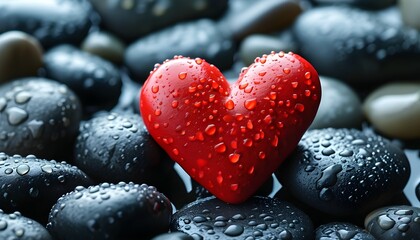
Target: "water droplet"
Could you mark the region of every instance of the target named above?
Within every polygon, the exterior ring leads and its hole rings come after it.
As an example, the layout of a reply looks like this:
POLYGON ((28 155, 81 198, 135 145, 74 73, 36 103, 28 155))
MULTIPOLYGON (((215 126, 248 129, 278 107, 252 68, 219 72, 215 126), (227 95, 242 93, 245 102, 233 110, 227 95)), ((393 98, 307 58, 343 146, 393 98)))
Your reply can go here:
POLYGON ((341 172, 342 170, 342 165, 338 164, 333 164, 335 165, 332 165, 323 170, 320 178, 318 179, 316 185, 318 190, 319 189, 329 187, 330 187, 336 184, 337 180, 337 174, 341 172))
POLYGON ((195 58, 195 60, 196 64, 201 65, 203 61, 201 58, 195 58))
POLYGON ((234 191, 238 190, 238 186, 239 188, 238 184, 231 184, 230 187, 231 190, 234 191))
POLYGON ((322 188, 319 194, 319 197, 321 200, 328 201, 332 200, 334 197, 333 193, 332 193, 331 189, 327 188, 323 188, 323 190, 322 188))
POLYGON ((12 173, 13 171, 13 169, 11 168, 6 168, 4 172, 6 175, 7 173, 7 175, 12 173))
POLYGON ((8 225, 6 221, 2 220, 0 220, 0 231, 2 231, 6 229, 8 225))
POLYGON ((260 71, 258 75, 261 76, 265 76, 266 74, 266 72, 264 71, 261 72, 260 71))
POLYGON ((253 124, 251 120, 248 120, 246 124, 246 127, 251 130, 252 128, 253 130, 253 124))
POLYGON ((222 184, 223 180, 223 176, 219 175, 216 177, 216 180, 218 184, 222 184))
POLYGON ((244 102, 244 105, 247 110, 252 110, 256 107, 257 101, 255 98, 251 98, 253 99, 249 99, 244 102))
POLYGON ((311 73, 310 72, 306 72, 304 75, 304 76, 306 79, 310 79, 311 77, 311 73))
POLYGON ((411 215, 415 212, 412 210, 406 210, 403 209, 395 211, 395 214, 398 215, 411 215))
POLYGON ((238 162, 240 158, 240 154, 234 153, 233 153, 229 155, 229 158, 230 162, 235 163, 237 163, 238 162))
POLYGON ((172 101, 171 107, 172 106, 173 108, 177 108, 179 104, 180 103, 176 100, 172 101))
POLYGON ((295 109, 300 112, 304 112, 305 108, 303 104, 299 103, 298 102, 295 106, 295 109))
POLYGON ((284 68, 283 71, 285 74, 289 74, 291 71, 291 69, 289 68, 284 68))
POLYGON ((181 80, 183 80, 187 77, 187 73, 185 72, 181 72, 178 74, 178 78, 181 80))
POLYGON ((351 150, 346 149, 346 150, 341 151, 339 154, 340 156, 345 157, 349 157, 353 156, 353 151, 351 150))
POLYGON ((240 82, 239 89, 243 90, 244 89, 248 86, 249 83, 245 82, 241 83, 240 82))
POLYGON ((57 176, 59 177, 57 178, 60 183, 64 183, 65 181, 65 176, 63 175, 59 175, 61 176, 57 176))
POLYGON ((361 145, 365 144, 364 140, 360 139, 356 139, 351 142, 353 145, 361 145))
POLYGON ((261 159, 265 159, 266 155, 263 151, 260 151, 258 155, 259 158, 261 159))
POLYGON ((244 139, 243 144, 248 147, 251 147, 253 145, 253 141, 250 139, 244 139))
POLYGON ((278 145, 278 140, 279 142, 277 135, 274 135, 272 142, 271 140, 271 144, 273 147, 277 147, 278 145))
POLYGON ((29 191, 29 195, 34 198, 36 198, 39 194, 39 190, 36 188, 30 188, 29 191))
POLYGON ((216 132, 216 126, 214 124, 210 124, 206 127, 205 132, 206 134, 212 136, 210 135, 214 135, 216 132))
POLYGON ((25 232, 26 231, 22 228, 14 228, 13 231, 15 235, 19 238, 23 237, 23 236, 25 232))
POLYGON ((207 219, 205 217, 201 216, 195 216, 192 220, 196 223, 202 223, 207 221, 207 219))
POLYGON ((157 93, 159 90, 159 85, 153 85, 152 88, 151 87, 153 93, 157 93))
POLYGON ((8 117, 8 122, 12 125, 17 125, 25 121, 28 117, 28 113, 24 110, 20 108, 15 107, 11 107, 11 108, 6 109, 6 113, 8 117))
POLYGON ((229 110, 235 109, 234 108, 235 104, 234 103, 230 98, 225 104, 225 107, 229 110))
POLYGON ((30 170, 30 167, 29 166, 25 164, 22 164, 18 166, 16 170, 16 171, 19 175, 23 175, 27 174, 30 170))
POLYGON ((390 229, 395 225, 395 221, 390 218, 389 217, 385 215, 381 215, 380 217, 379 215, 378 222, 379 226, 384 230, 385 230, 385 231, 390 229))
POLYGON ((292 234, 287 230, 283 230, 283 231, 279 233, 279 236, 280 240, 291 240, 292 238, 292 234))
POLYGON ((160 109, 156 109, 154 112, 154 113, 156 116, 160 116, 162 112, 161 111, 160 109))
POLYGON ((298 82, 293 82, 291 83, 292 87, 293 88, 297 88, 298 86, 298 82))
POLYGON ((316 169, 315 168, 315 167, 311 165, 307 165, 305 168, 305 171, 307 172, 311 172, 316 169))
POLYGON ((222 142, 217 144, 214 146, 215 151, 219 153, 224 153, 226 150, 226 145, 222 142))
POLYGON ((230 225, 229 228, 228 226, 224 232, 224 234, 228 236, 233 237, 241 235, 244 231, 244 228, 242 226, 238 225, 230 225))
POLYGON ((0 100, 0 112, 4 110, 7 105, 7 100, 5 98, 1 97, 0 100))
POLYGON ((19 104, 23 104, 27 102, 31 99, 32 96, 31 93, 24 91, 20 92, 15 95, 15 102, 19 104))
POLYGON ((335 153, 335 151, 331 148, 326 148, 322 150, 322 154, 326 156, 329 156, 335 153))

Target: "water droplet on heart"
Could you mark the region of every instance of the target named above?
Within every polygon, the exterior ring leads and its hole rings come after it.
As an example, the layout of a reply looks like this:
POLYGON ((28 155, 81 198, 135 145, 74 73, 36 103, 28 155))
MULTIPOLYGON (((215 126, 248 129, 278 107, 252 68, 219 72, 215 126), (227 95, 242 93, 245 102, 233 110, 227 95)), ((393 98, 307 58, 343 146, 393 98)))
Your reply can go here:
POLYGON ((282 51, 281 51, 278 53, 279 57, 284 57, 284 54, 286 54, 282 51))
POLYGON ((179 150, 177 148, 173 148, 175 149, 172 149, 173 154, 177 156, 179 155, 179 150))
POLYGON ((190 93, 194 93, 197 89, 197 87, 193 86, 189 86, 188 91, 190 93))
POLYGON ((304 105, 300 103, 298 103, 295 105, 295 109, 300 112, 303 112, 305 109, 304 105))
POLYGON ((225 103, 225 107, 229 110, 232 110, 234 107, 234 102, 230 99, 225 103))
POLYGON ((311 73, 310 72, 306 72, 304 75, 304 76, 306 79, 310 79, 311 77, 311 73))
POLYGON ((261 76, 265 76, 266 74, 266 72, 264 71, 261 72, 260 71, 258 75, 261 76))
POLYGON ((209 102, 213 102, 215 99, 215 95, 214 94, 210 94, 209 97, 209 102))
POLYGON ((222 142, 217 144, 214 146, 215 151, 219 153, 222 153, 226 151, 226 145, 222 142))
POLYGON ((216 178, 216 180, 218 184, 222 184, 223 182, 223 177, 220 175, 219 174, 216 178))
POLYGON ((251 130, 252 128, 253 130, 253 124, 251 120, 248 120, 246 124, 246 127, 251 130))
POLYGON ((243 90, 244 89, 248 86, 248 83, 246 82, 242 82, 244 83, 240 83, 239 88, 239 89, 243 90))
POLYGON ((251 147, 253 145, 253 141, 250 139, 244 139, 243 144, 248 147, 251 147))
POLYGON ((200 58, 195 58, 196 65, 197 64, 199 65, 202 64, 203 60, 200 58))
POLYGON ((259 62, 260 60, 260 63, 264 64, 266 62, 266 58, 264 57, 262 58, 260 58, 259 62))
POLYGON ((273 147, 277 147, 278 145, 278 140, 279 142, 277 135, 274 135, 272 142, 271 140, 271 144, 273 147))
POLYGON ((185 72, 181 72, 178 74, 178 78, 181 80, 183 80, 187 77, 187 73, 185 72))
POLYGON ((259 151, 258 157, 261 159, 265 159, 266 155, 262 150, 260 153, 259 151))
POLYGON ((253 110, 256 106, 257 102, 258 101, 255 98, 249 99, 244 102, 244 104, 245 108, 249 110, 253 110))
POLYGON ((298 82, 293 82, 291 83, 292 87, 293 88, 297 88, 298 86, 298 82))
POLYGON ((206 127, 205 132, 206 134, 212 136, 210 135, 214 135, 216 131, 216 126, 214 124, 210 124, 206 127))
POLYGON ((285 74, 289 74, 291 72, 290 68, 284 68, 283 71, 285 74))
POLYGON ((253 89, 253 86, 249 86, 245 88, 244 91, 246 93, 251 93, 253 89))
POLYGON ((171 105, 173 108, 177 108, 179 104, 180 103, 176 100, 173 100, 171 105))
POLYGON ((231 190, 234 191, 238 190, 238 186, 239 188, 238 184, 231 184, 230 187, 231 190))
POLYGON ((159 85, 153 85, 152 88, 151 87, 153 93, 157 93, 159 90, 159 85))
POLYGON ((161 110, 160 109, 156 109, 154 112, 154 113, 156 116, 160 116, 161 114, 161 110))
POLYGON ((263 120, 266 124, 270 124, 272 122, 272 118, 271 115, 266 115, 268 116, 265 116, 263 120))
POLYGON ((229 158, 230 162, 235 163, 237 163, 238 162, 240 158, 240 154, 234 153, 233 153, 229 155, 229 158))
POLYGON ((248 171, 249 174, 253 174, 255 169, 254 165, 253 167, 252 165, 248 171))
POLYGON ((311 91, 309 90, 305 90, 304 94, 305 94, 306 97, 309 97, 311 95, 311 91))
POLYGON ((233 149, 237 149, 237 142, 238 141, 234 140, 232 141, 231 141, 230 145, 233 149))

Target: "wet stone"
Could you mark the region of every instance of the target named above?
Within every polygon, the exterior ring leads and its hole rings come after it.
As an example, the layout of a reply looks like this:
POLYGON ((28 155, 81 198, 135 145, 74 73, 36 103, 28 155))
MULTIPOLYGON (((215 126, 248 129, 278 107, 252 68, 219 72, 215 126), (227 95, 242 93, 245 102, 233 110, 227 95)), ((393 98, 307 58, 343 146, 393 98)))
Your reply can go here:
POLYGON ((51 49, 45 54, 44 59, 45 76, 49 78, 65 84, 76 93, 82 103, 84 112, 87 113, 104 109, 109 109, 117 103, 121 92, 122 82, 119 70, 111 63, 106 60, 86 52, 84 52, 70 45, 61 45, 51 49))
POLYGON ((223 14, 227 7, 228 0, 184 0, 152 1, 120 1, 116 2, 112 0, 89 0, 102 19, 105 28, 125 40, 132 41, 152 32, 156 31, 182 21, 199 18, 216 18, 223 14))
POLYGON ((13 30, 18 30, 30 34, 34 37, 39 40, 43 47, 48 48, 64 42, 76 44, 80 42, 88 32, 92 24, 90 16, 94 15, 91 10, 90 6, 86 1, 72 0, 48 0, 37 2, 29 0, 22 0, 18 1, 4 1, 0 2, 0 8, 2 13, 0 16, 0 33, 13 30))
POLYGON ((417 185, 416 189, 415 192, 416 190, 416 195, 420 202, 420 181, 417 185))
POLYGON ((49 233, 44 226, 37 222, 29 218, 22 216, 20 212, 16 212, 8 214, 0 210, 0 239, 21 239, 44 240, 51 240, 53 239, 49 233))
POLYGON ((401 27, 402 23, 398 16, 398 11, 383 10, 375 12, 360 9, 341 6, 330 6, 314 8, 305 12, 299 16, 293 27, 297 42, 301 47, 300 52, 317 70, 321 75, 330 76, 347 82, 353 85, 365 86, 378 84, 395 79, 416 79, 418 74, 414 69, 420 64, 420 34, 414 29, 401 27), (388 19, 398 19, 393 21, 388 19))
POLYGON ((171 225, 171 230, 184 232, 192 236, 195 234, 201 235, 203 239, 228 239, 232 238, 243 239, 251 239, 254 237, 266 239, 282 236, 284 237, 280 239, 313 239, 313 230, 311 221, 303 212, 286 202, 266 197, 252 197, 243 203, 233 205, 225 203, 213 197, 208 197, 191 203, 184 207, 174 214, 171 225), (192 219, 197 216, 205 217, 209 220, 204 223, 199 223, 192 221, 184 221, 192 219), (211 226, 212 231, 208 232, 205 226, 211 226), (273 224, 277 224, 276 228, 267 227, 273 224), (222 218, 226 224, 219 224, 222 218), (203 214, 202 209, 210 210, 203 214), (267 216, 273 217, 268 219, 267 216))
POLYGON ((84 51, 100 57, 116 64, 121 64, 123 60, 124 50, 125 52, 125 46, 124 42, 117 37, 110 33, 102 31, 96 31, 98 32, 93 32, 88 35, 84 40, 81 45, 81 49, 84 51))
POLYGON ((37 39, 26 33, 18 31, 11 31, 0 34, 0 84, 20 77, 36 76, 39 68, 41 68, 43 63, 42 56, 43 49, 37 39))
POLYGON ((420 131, 418 124, 420 121, 420 82, 395 82, 393 83, 385 84, 375 90, 368 95, 363 104, 363 109, 367 118, 375 129, 389 137, 405 139, 416 139, 420 138, 420 131))
POLYGON ((348 5, 360 8, 370 9, 371 10, 384 8, 389 7, 395 4, 397 0, 310 0, 313 2, 320 5, 328 5, 335 4, 335 5, 339 4, 348 5))
POLYGON ((174 232, 170 233, 166 233, 158 235, 152 238, 151 240, 193 240, 195 239, 191 236, 187 234, 180 232, 174 232))
POLYGON ((321 76, 320 79, 321 80, 322 96, 318 111, 309 129, 318 129, 331 127, 334 128, 360 128, 362 123, 363 117, 362 105, 358 96, 351 87, 339 80, 327 77, 321 76))
POLYGON ((315 239, 318 240, 332 239, 343 240, 375 240, 375 238, 363 229, 357 226, 350 223, 340 222, 334 222, 319 226, 316 230, 316 235, 315 239))
POLYGON ((420 29, 420 15, 418 14, 420 11, 420 2, 418 1, 404 0, 399 0, 398 3, 399 8, 401 13, 401 17, 402 17, 404 23, 409 26, 418 29, 420 29))
POLYGON ((365 219, 365 227, 368 232, 378 239, 384 240, 395 239, 404 240, 413 239, 417 239, 420 234, 420 208, 411 206, 403 205, 394 206, 384 207, 376 210, 370 213, 365 219))
POLYGON ((47 228, 54 237, 58 239, 137 239, 139 235, 143 238, 148 239, 158 234, 168 232, 172 208, 170 201, 154 187, 143 184, 142 185, 131 183, 121 182, 117 184, 111 184, 105 183, 87 188, 76 189, 60 198, 51 210, 48 223, 47 228), (104 195, 110 196, 104 199, 104 195), (71 229, 67 226, 73 226, 71 229))
POLYGON ((339 129, 327 128, 318 130, 309 130, 302 138, 295 152, 283 163, 282 167, 277 170, 276 175, 282 185, 296 198, 306 205, 312 208, 332 216, 343 217, 364 215, 376 208, 390 202, 396 194, 401 193, 410 175, 410 165, 406 156, 402 150, 387 140, 378 135, 353 129, 339 129), (306 170, 308 166, 312 166, 310 171, 306 170))

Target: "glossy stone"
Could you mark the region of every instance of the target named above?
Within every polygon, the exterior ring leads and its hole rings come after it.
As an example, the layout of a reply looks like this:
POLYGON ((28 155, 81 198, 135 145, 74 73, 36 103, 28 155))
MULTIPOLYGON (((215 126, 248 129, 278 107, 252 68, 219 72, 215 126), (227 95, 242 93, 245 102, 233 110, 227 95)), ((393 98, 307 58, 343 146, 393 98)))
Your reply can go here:
POLYGON ((166 233, 158 235, 151 239, 152 240, 193 240, 195 239, 191 236, 187 234, 180 232, 172 232, 170 233, 166 233))
POLYGON ((7 214, 0 210, 0 239, 16 239, 47 240, 51 240, 53 239, 49 233, 44 226, 37 222, 31 219, 22 216, 20 212, 15 212, 7 214))
POLYGON ((50 79, 42 78, 24 78, 7 83, 0 86, 0 150, 12 155, 15 154, 26 155, 33 154, 40 158, 65 160, 71 159, 72 153, 72 149, 68 146, 72 146, 76 138, 81 118, 81 106, 77 96, 66 86, 50 79))
POLYGON ((297 52, 297 46, 293 39, 290 32, 287 31, 280 36, 256 34, 252 35, 245 38, 240 45, 239 54, 244 64, 248 66, 253 63, 256 57, 260 57, 264 54, 268 54, 272 51, 279 52, 281 51, 286 52, 297 52))
POLYGON ((156 0, 148 1, 142 1, 128 0, 124 1, 104 0, 89 0, 100 15, 106 29, 114 33, 118 36, 126 40, 131 41, 152 32, 174 24, 181 21, 198 18, 215 18, 220 16, 227 8, 227 0, 172 0, 160 1, 156 0))
POLYGON ((420 29, 420 13, 419 15, 420 9, 420 3, 419 1, 407 0, 399 0, 398 2, 401 13, 402 18, 405 24, 407 24, 407 25, 415 28, 420 29))
POLYGON ((222 30, 231 35, 234 40, 239 41, 252 34, 261 33, 269 33, 281 30, 291 25, 301 11, 300 5, 296 1, 288 0, 264 0, 262 1, 253 1, 248 4, 244 4, 244 6, 240 7, 243 10, 237 11, 233 14, 229 14, 219 22, 219 25, 222 30))
POLYGON ((412 28, 403 28, 400 24, 386 19, 398 19, 395 15, 399 12, 386 10, 375 12, 340 6, 314 8, 301 14, 295 23, 293 29, 298 43, 301 47, 300 51, 301 55, 311 62, 321 75, 330 76, 363 87, 367 85, 373 85, 396 79, 416 79, 418 74, 417 67, 420 63, 420 34, 412 28))
POLYGON ((39 68, 42 67, 43 62, 42 57, 43 52, 42 48, 37 40, 28 34, 18 31, 10 31, 0 35, 0 84, 16 78, 31 76, 36 76, 39 68))
POLYGON ((413 240, 417 239, 420 235, 420 208, 404 205, 400 205, 396 206, 391 206, 378 209, 374 211, 367 216, 365 220, 365 227, 376 239, 387 240, 413 240))
POLYGON ((351 87, 339 80, 322 76, 320 78, 321 82, 322 94, 321 102, 314 120, 309 129, 316 129, 332 127, 333 128, 360 128, 362 123, 363 117, 362 105, 358 96, 351 87))
POLYGON ((315 239, 318 240, 371 240, 375 240, 375 238, 367 232, 361 228, 355 225, 349 223, 341 222, 334 222, 332 223, 326 224, 319 226, 316 230, 316 235, 315 239))
POLYGON ((241 204, 228 204, 213 197, 198 200, 189 204, 175 213, 172 219, 171 226, 171 231, 180 231, 189 234, 195 239, 277 239, 313 239, 313 226, 306 214, 287 202, 265 197, 253 197, 241 204))
POLYGON ((302 138, 294 153, 280 166, 276 174, 280 182, 295 197, 307 205, 318 210, 334 216, 348 217, 363 214, 390 202, 396 195, 401 193, 410 176, 410 165, 406 156, 403 151, 385 139, 372 133, 364 132, 354 129, 339 129, 327 128, 318 130, 309 130, 302 138))
POLYGON ((343 4, 350 5, 355 7, 359 7, 373 10, 374 9, 378 9, 393 6, 391 5, 395 4, 396 0, 310 0, 315 3, 320 4, 343 4))
POLYGON ((99 109, 109 109, 117 103, 121 92, 122 82, 119 70, 111 63, 101 58, 78 49, 70 45, 60 45, 49 50, 45 55, 44 60, 46 77, 60 82, 65 84, 77 94, 81 102, 85 113, 95 112, 99 109))
POLYGON ((91 12, 89 4, 85 1, 77 0, 45 0, 41 1, 23 0, 17 1, 0 1, 0 33, 13 30, 17 30, 25 32, 31 35, 39 40, 43 47, 47 48, 62 43, 71 43, 78 44, 85 37, 92 24, 90 16, 95 15, 91 12))
POLYGON ((168 232, 172 208, 169 200, 153 186, 149 186, 145 184, 138 184, 121 182, 117 184, 104 183, 86 188, 78 187, 73 191, 60 198, 51 210, 47 227, 53 237, 64 240, 85 239, 140 239, 149 239, 154 236, 161 233, 168 232))
POLYGON ((50 210, 60 196, 72 190, 77 186, 88 186, 93 183, 87 175, 77 168, 64 162, 50 161, 36 158, 33 154, 26 157, 18 155, 9 156, 0 152, 0 187, 0 201, 1 209, 7 212, 18 211, 28 217, 45 224, 47 221, 50 210))
POLYGON ((92 54, 96 55, 116 64, 121 64, 123 60, 123 57, 125 49, 125 44, 117 37, 110 33, 101 31, 96 31, 98 32, 93 32, 88 35, 84 40, 81 45, 81 49, 92 54))
POLYGON ((420 130, 419 126, 420 118, 420 82, 394 82, 381 86, 368 95, 363 104, 363 109, 367 118, 372 124, 374 128, 389 137, 405 139, 415 139, 420 138, 420 130))
POLYGON ((232 40, 223 34, 221 30, 216 26, 215 22, 207 19, 204 19, 193 22, 189 22, 176 25, 148 35, 131 44, 127 49, 124 58, 125 64, 132 75, 137 81, 144 82, 156 63, 161 63, 167 59, 171 59, 176 55, 181 55, 193 58, 198 57, 205 59, 206 61, 215 65, 221 70, 229 68, 233 63, 234 48, 232 40))

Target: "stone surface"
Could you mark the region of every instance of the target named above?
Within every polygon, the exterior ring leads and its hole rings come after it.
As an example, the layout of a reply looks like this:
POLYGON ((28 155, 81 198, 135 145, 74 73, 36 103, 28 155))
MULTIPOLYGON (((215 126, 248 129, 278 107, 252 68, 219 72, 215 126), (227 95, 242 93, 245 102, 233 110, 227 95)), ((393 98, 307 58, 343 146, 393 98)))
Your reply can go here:
POLYGON ((124 1, 104 0, 89 0, 100 15, 106 29, 114 33, 118 36, 128 41, 132 41, 147 34, 161 29, 174 24, 178 22, 198 18, 216 18, 223 14, 227 7, 227 0, 175 0, 157 1, 159 0, 143 1, 128 0, 124 1))
POLYGON ((81 45, 81 49, 92 54, 96 55, 116 64, 121 64, 123 60, 123 57, 125 49, 125 44, 117 37, 110 33, 102 31, 93 32, 88 35, 84 40, 81 45))
POLYGON ((378 209, 374 211, 367 216, 365 220, 365 227, 376 239, 387 240, 414 240, 419 238, 420 234, 420 208, 404 205, 399 205, 395 206, 391 206, 378 209))
POLYGON ((223 202, 213 197, 198 200, 189 204, 175 213, 172 219, 171 226, 171 231, 180 231, 189 234, 195 239, 277 239, 313 239, 313 227, 310 219, 301 211, 287 202, 265 197, 253 197, 241 204, 232 205, 223 202))
POLYGON ((339 80, 322 76, 320 78, 321 82, 322 94, 321 102, 314 120, 309 129, 316 129, 332 127, 333 128, 360 128, 362 123, 363 117, 362 105, 358 96, 351 87, 339 80))
POLYGON ((62 43, 80 43, 87 34, 92 24, 92 18, 95 14, 91 11, 90 6, 86 1, 78 0, 46 0, 40 1, 22 0, 16 1, 1 1, 0 4, 0 33, 13 30, 17 30, 25 32, 31 35, 39 40, 43 47, 47 48, 62 43))
POLYGON ((363 87, 376 84, 395 79, 411 79, 416 78, 418 74, 417 67, 420 63, 420 33, 412 28, 403 28, 399 23, 388 19, 395 19, 398 12, 386 10, 375 12, 340 6, 314 8, 301 14, 295 23, 293 29, 298 43, 301 47, 300 54, 315 66, 320 75, 330 76, 363 87))
POLYGON ((31 76, 36 76, 39 68, 41 68, 43 64, 42 56, 43 50, 38 41, 28 34, 18 31, 11 31, 0 34, 0 84, 17 78, 31 76))
POLYGON ((222 70, 228 68, 232 65, 234 52, 234 48, 232 40, 223 34, 220 29, 216 26, 215 22, 207 19, 203 19, 194 22, 182 23, 148 35, 131 44, 127 49, 124 57, 125 63, 134 79, 141 82, 145 81, 156 63, 161 63, 167 59, 171 59, 176 55, 181 55, 193 58, 199 57, 204 59, 208 62, 213 64, 222 70))
POLYGON ((334 216, 348 217, 363 214, 390 202, 397 194, 401 193, 410 176, 410 165, 403 151, 385 139, 377 135, 363 132, 353 129, 338 129, 329 128, 317 130, 309 130, 303 137, 295 151, 279 168, 276 175, 282 185, 295 197, 307 205, 318 210, 334 216))
POLYGON ((385 8, 385 7, 389 7, 395 4, 396 0, 310 0, 313 2, 320 5, 327 4, 344 4, 362 8, 371 9, 371 10, 385 8))
POLYGON ((415 28, 420 29, 420 13, 419 15, 420 9, 420 3, 419 1, 407 0, 400 0, 398 1, 400 12, 401 10, 401 15, 404 22, 407 25, 415 28))
POLYGON ((9 213, 9 214, 3 212, 3 210, 0 210, 0 239, 20 239, 43 240, 51 240, 53 239, 47 230, 39 223, 31 219, 22 216, 20 212, 9 213))
POLYGON ((316 235, 315 239, 318 240, 372 240, 376 239, 370 234, 363 229, 355 225, 350 223, 340 222, 334 222, 332 223, 326 224, 319 226, 316 230, 316 235))
POLYGON ((420 139, 420 130, 419 126, 420 118, 420 82, 397 82, 386 84, 376 89, 368 95, 363 104, 363 109, 366 116, 373 126, 376 129, 389 137, 405 139, 420 139))

